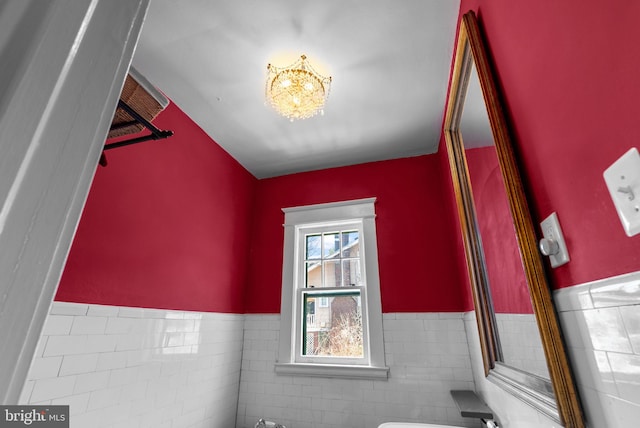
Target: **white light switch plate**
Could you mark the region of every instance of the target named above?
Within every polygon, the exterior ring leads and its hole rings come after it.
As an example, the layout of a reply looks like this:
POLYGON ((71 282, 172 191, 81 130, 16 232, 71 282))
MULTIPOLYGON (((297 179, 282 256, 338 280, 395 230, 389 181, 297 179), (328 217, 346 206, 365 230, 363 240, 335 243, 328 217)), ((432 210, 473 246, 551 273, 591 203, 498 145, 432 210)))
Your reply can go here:
POLYGON ((551 266, 554 268, 560 266, 569 262, 570 260, 567 247, 564 238, 558 219, 557 215, 555 212, 540 223, 544 238, 546 238, 555 241, 558 245, 558 252, 554 255, 549 256, 551 266))
POLYGON ((633 236, 640 233, 640 155, 636 148, 632 148, 603 172, 603 176, 621 222, 625 231, 628 236, 633 236))

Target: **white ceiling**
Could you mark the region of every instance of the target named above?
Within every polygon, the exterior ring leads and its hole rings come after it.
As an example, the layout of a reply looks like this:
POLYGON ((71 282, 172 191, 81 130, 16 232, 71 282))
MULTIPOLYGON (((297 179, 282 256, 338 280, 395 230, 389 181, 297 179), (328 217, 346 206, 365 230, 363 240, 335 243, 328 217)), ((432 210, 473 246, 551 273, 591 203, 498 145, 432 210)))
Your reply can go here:
POLYGON ((464 136, 463 143, 465 149, 470 149, 490 146, 494 145, 494 141, 491 127, 476 67, 473 65, 470 69, 470 74, 468 82, 462 114, 459 125, 460 133, 464 136))
POLYGON ((232 0, 152 0, 133 63, 135 67, 170 98, 212 138, 255 176, 261 178, 297 172, 436 152, 439 141, 452 56, 460 0, 232 0), (264 103, 264 91, 267 64, 288 65, 304 53, 318 71, 334 79, 324 115, 293 122, 281 117, 264 103))

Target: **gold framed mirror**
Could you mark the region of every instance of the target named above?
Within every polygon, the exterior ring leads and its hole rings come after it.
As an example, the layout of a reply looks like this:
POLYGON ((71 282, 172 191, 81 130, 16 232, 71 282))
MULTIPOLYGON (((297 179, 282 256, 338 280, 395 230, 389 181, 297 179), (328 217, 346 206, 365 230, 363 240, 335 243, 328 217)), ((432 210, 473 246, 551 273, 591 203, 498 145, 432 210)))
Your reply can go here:
POLYGON ((553 420, 567 427, 585 427, 583 416, 538 247, 534 227, 515 158, 503 110, 500 103, 475 14, 469 11, 461 19, 444 129, 474 303, 486 377, 518 398, 526 402, 553 420))

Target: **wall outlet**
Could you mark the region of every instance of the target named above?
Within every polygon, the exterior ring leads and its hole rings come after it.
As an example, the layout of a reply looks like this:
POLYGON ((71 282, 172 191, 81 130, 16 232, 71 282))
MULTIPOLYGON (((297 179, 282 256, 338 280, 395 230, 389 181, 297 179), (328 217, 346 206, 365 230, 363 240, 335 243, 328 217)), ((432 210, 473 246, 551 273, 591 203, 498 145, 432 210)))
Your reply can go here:
POLYGON ((549 257, 551 266, 554 268, 560 266, 569 262, 570 260, 563 234, 558 219, 557 215, 555 212, 540 223, 544 238, 541 240, 540 245, 541 252, 545 255, 549 257), (548 251, 549 248, 553 251, 548 251))

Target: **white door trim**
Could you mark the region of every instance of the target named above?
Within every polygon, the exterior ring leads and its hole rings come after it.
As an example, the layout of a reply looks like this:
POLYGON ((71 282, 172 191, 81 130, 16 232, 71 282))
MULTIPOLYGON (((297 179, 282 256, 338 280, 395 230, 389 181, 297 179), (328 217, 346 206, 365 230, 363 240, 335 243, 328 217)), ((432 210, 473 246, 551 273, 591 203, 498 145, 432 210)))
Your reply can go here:
POLYGON ((149 0, 10 0, 3 3, 0 15, 0 98, 0 342, 3 347, 0 362, 0 401, 5 404, 17 404, 43 325, 54 296, 93 177, 125 77, 129 67, 147 9, 149 0))

